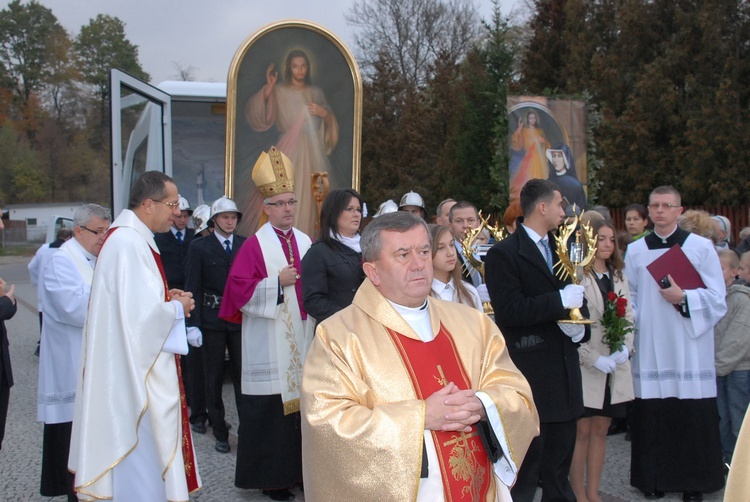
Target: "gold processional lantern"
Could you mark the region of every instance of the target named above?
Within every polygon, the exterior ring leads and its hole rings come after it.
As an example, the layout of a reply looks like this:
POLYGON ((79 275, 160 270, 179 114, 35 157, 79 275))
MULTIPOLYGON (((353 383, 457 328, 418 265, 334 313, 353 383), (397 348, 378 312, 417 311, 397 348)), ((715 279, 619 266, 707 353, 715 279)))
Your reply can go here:
MULTIPOLYGON (((485 282, 485 269, 483 259, 491 245, 477 245, 476 240, 482 230, 486 228, 497 243, 508 236, 506 229, 499 224, 491 225, 488 218, 484 218, 480 210, 478 216, 481 224, 476 228, 467 230, 465 236, 461 241, 465 262, 463 265, 465 271, 467 263, 480 273, 483 283, 485 282)), ((483 302, 483 309, 486 315, 493 315, 494 313, 490 302, 483 302)))
MULTIPOLYGON (((597 248, 597 242, 591 225, 587 222, 581 220, 584 210, 577 216, 575 204, 573 206, 573 216, 565 220, 558 230, 558 234, 555 238, 559 260, 555 266, 557 278, 564 280, 570 277, 575 285, 579 285, 583 279, 584 273, 592 267, 597 248), (575 235, 575 242, 570 243, 570 239, 575 235)), ((569 319, 558 322, 576 324, 591 324, 595 322, 585 318, 577 307, 570 310, 569 319)))

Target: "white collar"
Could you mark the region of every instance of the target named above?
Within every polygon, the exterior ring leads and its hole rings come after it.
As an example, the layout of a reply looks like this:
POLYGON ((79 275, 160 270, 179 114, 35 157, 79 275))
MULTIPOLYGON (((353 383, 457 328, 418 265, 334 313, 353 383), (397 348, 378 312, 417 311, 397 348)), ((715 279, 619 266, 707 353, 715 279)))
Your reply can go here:
POLYGON ((429 304, 426 299, 422 306, 414 308, 404 306, 386 299, 394 308, 397 312, 409 325, 420 338, 424 342, 432 341, 434 337, 432 330, 429 313, 429 304))
POLYGON ((669 238, 670 237, 676 232, 679 227, 676 223, 675 227, 668 235, 664 236, 660 235, 654 228, 654 233, 657 237, 661 239, 663 243, 666 243, 669 238))
POLYGON ((230 234, 228 237, 224 237, 219 234, 218 232, 214 231, 213 233, 219 241, 223 248, 225 240, 229 240, 231 248, 233 245, 233 238, 234 234, 230 234))
POLYGON ((539 244, 542 240, 548 241, 548 237, 546 233, 544 236, 539 235, 536 231, 535 231, 529 227, 522 223, 521 225, 522 225, 526 232, 535 244, 539 244))

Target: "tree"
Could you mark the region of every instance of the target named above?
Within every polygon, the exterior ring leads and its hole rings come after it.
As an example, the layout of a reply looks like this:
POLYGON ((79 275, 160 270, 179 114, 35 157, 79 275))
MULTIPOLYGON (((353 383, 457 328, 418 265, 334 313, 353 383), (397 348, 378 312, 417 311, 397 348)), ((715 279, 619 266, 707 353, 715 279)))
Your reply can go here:
POLYGON ((377 62, 385 58, 394 64, 400 76, 413 88, 425 84, 429 78, 431 69, 439 56, 458 64, 476 40, 479 25, 476 11, 473 4, 467 0, 357 0, 346 16, 348 23, 361 29, 363 33, 355 35, 355 43, 360 52, 358 58, 366 74, 371 76, 377 62))
POLYGON ((195 81, 195 77, 194 75, 197 68, 192 65, 187 65, 177 62, 173 61, 172 63, 177 73, 174 78, 180 81, 195 81))
POLYGON ((83 81, 93 88, 93 94, 99 105, 99 123, 103 130, 107 121, 107 108, 109 100, 109 71, 113 68, 118 68, 142 80, 149 81, 149 75, 142 69, 138 59, 138 48, 125 37, 124 23, 116 17, 100 14, 94 19, 90 20, 89 24, 82 27, 74 43, 74 50, 83 81))
POLYGON ((11 89, 19 100, 22 108, 27 104, 31 94, 41 90, 48 80, 61 55, 55 48, 55 44, 65 43, 68 35, 58 22, 52 11, 33 0, 24 5, 18 0, 13 0, 0 13, 0 62, 4 84, 11 89))

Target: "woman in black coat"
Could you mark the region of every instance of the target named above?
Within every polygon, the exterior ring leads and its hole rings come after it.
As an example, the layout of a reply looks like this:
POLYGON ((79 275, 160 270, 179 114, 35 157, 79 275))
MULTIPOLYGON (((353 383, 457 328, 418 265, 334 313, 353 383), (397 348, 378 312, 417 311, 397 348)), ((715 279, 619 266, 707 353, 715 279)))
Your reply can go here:
POLYGON ((11 370, 8 339, 4 321, 10 319, 15 315, 17 307, 14 295, 14 286, 11 286, 6 292, 6 284, 0 277, 0 450, 1 448, 4 435, 9 399, 9 391, 13 384, 12 370, 11 370))
POLYGON ((351 304, 357 289, 365 278, 362 266, 362 256, 359 244, 359 229, 362 219, 362 205, 360 195, 354 189, 337 189, 330 192, 323 203, 321 211, 321 234, 302 259, 302 284, 304 308, 318 323, 351 304))

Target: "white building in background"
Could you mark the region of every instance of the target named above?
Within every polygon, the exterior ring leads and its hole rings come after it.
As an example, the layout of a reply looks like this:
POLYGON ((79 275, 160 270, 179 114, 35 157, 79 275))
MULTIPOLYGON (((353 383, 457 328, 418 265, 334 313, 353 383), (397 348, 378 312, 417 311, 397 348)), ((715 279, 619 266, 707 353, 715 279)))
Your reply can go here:
POLYGON ((9 221, 22 221, 26 223, 26 236, 17 236, 12 240, 23 242, 51 242, 58 229, 64 226, 73 229, 73 215, 76 209, 83 205, 83 202, 75 202, 71 203, 50 203, 18 204, 8 205, 3 208, 9 215, 9 221))

